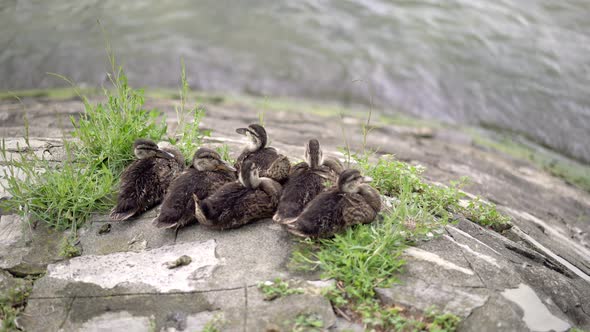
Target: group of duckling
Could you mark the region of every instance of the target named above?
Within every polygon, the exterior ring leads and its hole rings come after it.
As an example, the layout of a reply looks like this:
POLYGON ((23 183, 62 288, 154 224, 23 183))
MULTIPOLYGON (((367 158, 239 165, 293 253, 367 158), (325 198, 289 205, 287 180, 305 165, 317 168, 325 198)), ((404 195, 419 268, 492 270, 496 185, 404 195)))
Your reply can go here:
POLYGON ((117 205, 113 209, 110 216, 114 220, 122 221, 136 216, 161 203, 160 213, 152 222, 158 228, 178 228, 197 223, 219 229, 229 229, 238 227, 259 219, 270 218, 283 225, 292 234, 304 237, 329 237, 351 225, 372 222, 380 211, 381 203, 379 192, 367 184, 372 180, 354 169, 345 169, 336 158, 324 157, 319 142, 314 138, 306 144, 305 161, 292 166, 288 158, 278 153, 275 148, 267 146, 269 141, 265 128, 257 123, 244 128, 238 128, 236 132, 249 138, 249 143, 243 150, 234 165, 227 164, 215 150, 203 147, 197 150, 189 167, 185 169, 184 158, 178 149, 171 145, 158 145, 147 139, 137 139, 133 146, 136 159, 123 171, 117 205))

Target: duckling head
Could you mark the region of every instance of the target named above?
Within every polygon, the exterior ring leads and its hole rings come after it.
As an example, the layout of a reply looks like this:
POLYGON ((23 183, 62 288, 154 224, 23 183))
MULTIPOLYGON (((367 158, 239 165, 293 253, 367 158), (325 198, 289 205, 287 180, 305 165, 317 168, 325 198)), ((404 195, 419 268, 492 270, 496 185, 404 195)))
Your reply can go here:
POLYGON ((339 177, 338 182, 338 187, 341 192, 350 193, 357 193, 363 184, 371 182, 372 178, 361 175, 360 171, 353 169, 349 169, 342 172, 339 177))
POLYGON ((211 149, 205 148, 199 148, 196 152, 193 157, 192 164, 194 168, 200 171, 211 171, 222 170, 226 171, 235 172, 236 169, 223 160, 219 154, 215 151, 211 149))
POLYGON ((154 142, 150 140, 146 139, 138 139, 133 143, 134 153, 137 159, 144 159, 148 158, 155 157, 170 159, 174 159, 175 157, 174 155, 168 152, 161 150, 158 145, 154 142))
POLYGON ((320 146, 318 139, 312 139, 306 144, 306 148, 304 156, 306 161, 310 167, 310 168, 314 169, 318 167, 323 164, 323 153, 320 146))
POLYGON ((246 147, 249 151, 253 152, 265 147, 268 142, 268 137, 266 131, 263 126, 256 124, 252 124, 245 128, 239 128, 235 130, 239 134, 244 135, 250 139, 250 144, 246 147))
POLYGON ((259 175, 259 170, 254 163, 250 161, 246 161, 241 167, 239 177, 239 181, 244 187, 248 188, 257 189, 261 182, 259 175))

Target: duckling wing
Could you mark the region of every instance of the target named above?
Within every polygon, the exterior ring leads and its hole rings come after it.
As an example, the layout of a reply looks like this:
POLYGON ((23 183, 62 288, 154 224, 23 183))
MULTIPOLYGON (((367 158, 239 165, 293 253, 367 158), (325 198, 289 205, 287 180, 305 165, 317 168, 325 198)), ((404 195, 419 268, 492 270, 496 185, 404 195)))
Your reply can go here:
POLYGON ((174 178, 180 174, 183 171, 184 165, 179 163, 180 162, 176 159, 154 158, 154 166, 156 174, 161 186, 166 190, 169 186, 174 178))
POLYGON ((240 200, 242 196, 246 194, 250 189, 244 188, 238 181, 224 184, 211 195, 200 202, 200 207, 204 215, 211 223, 215 224, 220 219, 227 218, 227 215, 233 213, 236 202, 240 200))
MULTIPOLYGON (((235 166, 238 171, 240 170, 241 166, 244 162, 249 161, 253 162, 260 170, 260 176, 270 177, 276 180, 277 179, 268 175, 267 173, 277 158, 281 157, 274 148, 268 147, 252 152, 244 152, 239 156, 235 166)), ((284 177, 288 176, 288 168, 287 173, 284 177)), ((277 166, 272 167, 279 167, 278 163, 277 166)), ((284 167, 284 165, 279 165, 281 166, 284 167)))
POLYGON ((208 193, 207 187, 203 185, 203 179, 205 175, 193 168, 190 168, 174 179, 170 185, 167 193, 164 198, 158 217, 154 221, 154 225, 161 228, 172 227, 178 225, 183 226, 188 224, 194 220, 194 201, 191 194, 196 194, 199 199, 204 199, 208 193))
POLYGON ((289 160, 286 156, 282 155, 278 155, 276 159, 270 164, 265 174, 265 176, 273 179, 279 182, 284 182, 288 177, 291 166, 289 160))
POLYGON ((289 172, 289 178, 293 177, 302 172, 304 172, 308 170, 309 169, 309 165, 305 162, 301 162, 297 164, 293 166, 292 166, 289 172))
POLYGON ((286 224, 287 230, 296 235, 307 237, 328 237, 333 235, 343 229, 345 225, 342 215, 343 209, 343 195, 335 190, 332 190, 321 193, 308 204, 300 215, 294 220, 286 224))
POLYGON ((223 186, 210 197, 201 202, 200 207, 204 214, 209 220, 208 225, 218 228, 225 229, 235 228, 248 223, 251 221, 272 216, 276 207, 276 205, 266 192, 260 189, 254 190, 246 188, 235 182, 223 186))
POLYGON ((323 167, 327 168, 336 175, 336 179, 340 173, 344 170, 344 167, 340 160, 335 157, 331 156, 326 156, 323 162, 323 167))
POLYGON ((240 227, 253 221, 265 218, 270 218, 274 214, 278 202, 278 198, 274 198, 261 189, 254 190, 251 190, 240 199, 235 202, 235 208, 231 214, 231 218, 225 218, 224 223, 222 226, 224 229, 240 227))
POLYGON ((364 196, 354 193, 350 193, 346 195, 343 206, 343 218, 347 226, 361 223, 363 224, 367 223, 371 223, 377 216, 377 212, 367 201, 364 196))
POLYGON ((139 213, 143 212, 156 204, 161 200, 164 192, 155 169, 155 162, 154 158, 149 158, 135 161, 126 168, 122 174, 120 188, 118 196, 117 204, 113 209, 110 216, 113 220, 125 220, 139 213))
POLYGON ((301 169, 300 171, 292 173, 283 189, 283 190, 277 210, 277 212, 273 218, 275 221, 279 222, 297 217, 302 212, 306 205, 320 193, 323 191, 325 181, 323 177, 308 169, 301 169))

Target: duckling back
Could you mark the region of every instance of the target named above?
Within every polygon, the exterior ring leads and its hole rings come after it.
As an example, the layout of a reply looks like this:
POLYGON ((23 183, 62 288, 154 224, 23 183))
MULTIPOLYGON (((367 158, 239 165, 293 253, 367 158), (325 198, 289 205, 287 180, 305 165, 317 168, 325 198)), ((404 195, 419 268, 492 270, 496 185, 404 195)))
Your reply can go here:
POLYGON ((244 151, 237 159, 235 166, 239 173, 242 165, 247 161, 254 162, 260 170, 260 176, 264 177, 268 177, 280 183, 282 183, 288 178, 290 169, 290 163, 287 157, 278 153, 277 150, 271 147, 266 147, 253 152, 248 151, 244 151))
POLYGON ((345 205, 345 196, 333 188, 318 195, 308 204, 300 215, 295 219, 289 221, 286 225, 288 231, 299 236, 310 237, 327 237, 336 233, 343 229, 346 225, 343 216, 343 212, 345 205))
POLYGON ((343 230, 347 227, 357 224, 371 223, 376 217, 381 208, 381 204, 379 194, 375 189, 366 184, 361 186, 359 192, 341 192, 336 187, 320 194, 308 204, 300 215, 296 218, 285 223, 288 231, 298 236, 311 237, 329 237, 343 230))
POLYGON ((117 204, 111 212, 111 219, 120 221, 128 219, 153 207, 161 202, 171 182, 176 175, 181 172, 184 167, 184 162, 181 153, 174 149, 161 149, 169 152, 176 157, 169 159, 155 157, 135 160, 125 169, 121 177, 121 181, 117 204))
POLYGON ((191 167, 185 171, 172 182, 162 204, 159 215, 154 221, 154 225, 161 228, 180 227, 188 225, 196 222, 194 214, 195 205, 192 194, 195 194, 201 201, 212 194, 222 186, 227 183, 236 180, 235 174, 229 172, 211 171, 200 171, 191 167))
POLYGON ((297 217, 303 210, 308 203, 320 193, 324 190, 326 179, 310 168, 306 163, 300 163, 294 167, 294 170, 289 177, 283 189, 283 192, 276 213, 273 218, 274 221, 281 222, 297 217))
POLYGON ((229 229, 239 227, 255 220, 272 217, 276 209, 280 193, 280 185, 273 181, 275 186, 278 187, 278 194, 273 195, 260 188, 256 189, 247 188, 243 186, 238 182, 229 183, 223 186, 212 195, 206 199, 200 202, 199 206, 203 214, 208 220, 207 225, 222 229, 229 229))

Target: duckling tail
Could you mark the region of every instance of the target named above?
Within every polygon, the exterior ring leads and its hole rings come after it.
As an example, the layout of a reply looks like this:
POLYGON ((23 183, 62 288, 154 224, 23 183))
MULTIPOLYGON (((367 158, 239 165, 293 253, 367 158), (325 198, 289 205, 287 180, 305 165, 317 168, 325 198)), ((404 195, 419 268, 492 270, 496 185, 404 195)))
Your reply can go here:
POLYGON ((276 221, 283 225, 289 225, 295 223, 297 221, 297 217, 287 218, 288 217, 283 217, 279 219, 281 220, 274 220, 276 221))
POLYGON ((115 221, 123 221, 128 219, 135 215, 137 213, 137 209, 135 209, 124 211, 118 211, 117 207, 114 207, 110 214, 110 218, 115 221))
POLYGON ((195 195, 197 194, 193 194, 193 198, 195 202, 195 217, 200 224, 209 225, 210 223, 207 219, 202 209, 201 208, 199 198, 195 195))
POLYGON ((290 223, 283 223, 283 224, 288 232, 294 235, 301 237, 309 237, 309 235, 300 230, 297 223, 295 223, 296 219, 297 218, 292 218, 290 221, 290 223))
POLYGON ((155 227, 163 229, 167 229, 174 228, 178 226, 178 224, 177 222, 173 223, 167 223, 160 220, 159 216, 152 220, 152 223, 155 227))
POLYGON ((300 203, 282 199, 279 204, 276 212, 273 218, 274 221, 282 224, 287 223, 293 222, 302 211, 304 207, 300 203))

